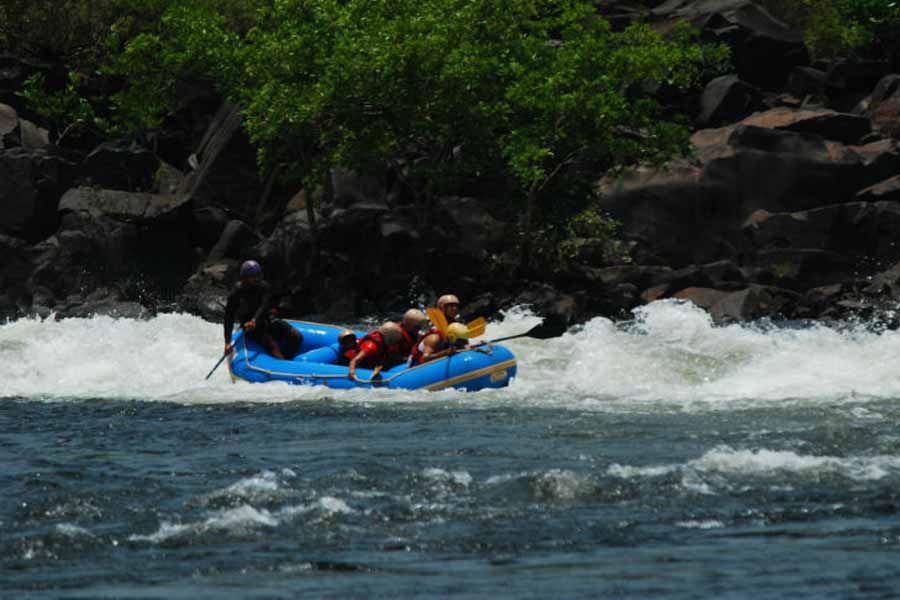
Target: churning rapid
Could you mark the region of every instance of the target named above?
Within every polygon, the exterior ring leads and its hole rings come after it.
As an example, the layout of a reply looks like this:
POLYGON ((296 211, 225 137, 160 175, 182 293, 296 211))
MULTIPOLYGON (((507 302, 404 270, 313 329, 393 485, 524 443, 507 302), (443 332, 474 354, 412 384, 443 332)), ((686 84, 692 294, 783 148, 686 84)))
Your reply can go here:
MULTIPOLYGON (((181 403, 276 402, 327 397, 350 401, 427 401, 451 398, 470 403, 505 401, 582 409, 623 409, 649 404, 675 404, 688 408, 700 405, 726 408, 744 400, 751 403, 801 399, 809 401, 891 397, 900 395, 900 375, 894 358, 900 355, 900 331, 877 332, 861 326, 836 329, 820 325, 787 328, 761 324, 715 327, 705 312, 687 303, 660 301, 637 310, 633 321, 619 325, 599 317, 556 339, 541 341, 525 339, 508 343, 519 359, 519 377, 508 390, 482 392, 464 400, 459 393, 428 394, 377 390, 345 392, 280 385, 232 385, 224 366, 208 384, 202 378, 218 358, 222 327, 189 315, 169 314, 144 321, 104 318, 55 320, 20 320, 0 326, 0 380, 4 381, 2 396, 40 399, 127 399, 172 401, 181 403)), ((540 321, 525 310, 513 310, 500 322, 489 324, 484 340, 526 331, 540 321)))
MULTIPOLYGON (((232 384, 225 369, 204 381, 221 348, 221 326, 186 315, 162 315, 146 321, 108 319, 22 320, 0 326, 0 589, 0 597, 55 598, 361 597, 564 598, 625 597, 892 598, 900 587, 896 558, 900 545, 900 401, 900 333, 869 326, 762 323, 717 327, 695 306, 666 300, 638 309, 632 322, 615 323, 599 318, 552 340, 519 339, 509 344, 519 360, 518 378, 509 387, 468 394, 452 391, 337 390, 280 384, 232 384)), ((487 340, 527 331, 539 321, 525 310, 515 310, 487 328, 487 340)))

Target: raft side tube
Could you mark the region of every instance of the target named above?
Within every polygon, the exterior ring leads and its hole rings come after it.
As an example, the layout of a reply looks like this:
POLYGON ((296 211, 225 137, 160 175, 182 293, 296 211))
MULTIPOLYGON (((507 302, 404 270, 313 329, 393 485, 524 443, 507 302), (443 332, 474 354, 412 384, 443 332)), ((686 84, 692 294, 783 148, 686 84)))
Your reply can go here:
MULTIPOLYGON (((517 367, 514 355, 505 347, 498 345, 488 348, 471 349, 414 367, 401 365, 382 371, 372 382, 373 370, 358 368, 356 380, 348 379, 348 367, 329 363, 337 356, 335 347, 314 348, 294 360, 281 360, 268 355, 254 341, 242 338, 229 364, 233 376, 250 382, 283 381, 294 384, 323 385, 336 389, 383 387, 394 389, 421 389, 436 390, 448 388, 476 391, 485 388, 506 387, 516 374, 517 367)), ((336 331, 324 331, 318 335, 318 341, 323 341, 332 333, 336 336, 340 329, 335 326, 336 331)))

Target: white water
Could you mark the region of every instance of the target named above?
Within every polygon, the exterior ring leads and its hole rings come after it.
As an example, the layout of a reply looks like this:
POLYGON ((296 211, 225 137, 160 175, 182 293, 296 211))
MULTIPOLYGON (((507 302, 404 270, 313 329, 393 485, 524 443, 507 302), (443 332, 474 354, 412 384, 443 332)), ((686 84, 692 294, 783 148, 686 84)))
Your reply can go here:
MULTIPOLYGON (((521 339, 508 343, 519 360, 519 375, 510 388, 470 394, 362 390, 344 392, 278 384, 255 385, 231 383, 225 365, 208 382, 203 379, 221 353, 221 326, 189 315, 164 315, 145 321, 105 318, 54 320, 20 320, 0 326, 0 397, 23 397, 39 400, 94 398, 156 400, 186 403, 271 402, 326 398, 354 402, 454 401, 475 404, 505 402, 542 406, 562 406, 581 410, 663 404, 683 409, 731 407, 748 402, 823 401, 835 402, 900 397, 900 332, 873 333, 862 328, 840 331, 821 326, 798 329, 764 328, 752 325, 714 326, 706 313, 690 304, 664 300, 635 311, 636 320, 625 328, 599 317, 560 338, 545 340, 521 339)), ((525 310, 515 310, 487 328, 486 339, 525 332, 540 321, 525 310)))

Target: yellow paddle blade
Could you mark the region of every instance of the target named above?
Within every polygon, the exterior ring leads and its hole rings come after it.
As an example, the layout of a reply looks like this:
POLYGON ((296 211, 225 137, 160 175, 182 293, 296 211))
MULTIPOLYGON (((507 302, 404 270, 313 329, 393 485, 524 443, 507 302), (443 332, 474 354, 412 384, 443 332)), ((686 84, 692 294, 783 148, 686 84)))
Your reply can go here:
POLYGON ((426 308, 426 314, 434 326, 440 331, 442 335, 446 335, 448 324, 446 317, 440 309, 436 308, 426 308))
POLYGON ((479 337, 484 334, 487 322, 482 316, 472 321, 467 324, 469 338, 479 337))

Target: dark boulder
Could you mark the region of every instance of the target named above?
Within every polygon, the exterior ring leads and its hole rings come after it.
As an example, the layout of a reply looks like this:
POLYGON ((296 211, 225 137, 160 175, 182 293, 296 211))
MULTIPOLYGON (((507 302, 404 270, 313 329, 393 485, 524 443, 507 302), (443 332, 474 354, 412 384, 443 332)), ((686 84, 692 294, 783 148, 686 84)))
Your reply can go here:
POLYGON ((824 100, 824 95, 826 75, 824 71, 810 67, 803 66, 793 67, 790 73, 786 85, 786 91, 801 100, 808 100, 811 102, 816 102, 824 100))
POLYGON ((694 123, 700 127, 714 127, 738 121, 763 108, 761 96, 757 88, 740 80, 737 75, 726 75, 714 79, 706 86, 700 100, 701 111, 694 123))
POLYGON ((709 311, 715 321, 719 322, 755 320, 763 317, 790 316, 801 297, 795 292, 778 287, 752 285, 744 290, 729 293, 715 304, 709 311))
POLYGON ((0 234, 0 254, 3 258, 0 262, 0 295, 5 296, 5 301, 0 301, 0 318, 14 318, 28 313, 33 301, 29 288, 28 280, 34 268, 34 262, 28 243, 23 240, 0 234))
POLYGON ((625 283, 630 283, 642 289, 655 285, 661 282, 667 282, 671 280, 673 269, 667 266, 635 265, 621 265, 592 270, 598 283, 607 286, 614 286, 625 283))
POLYGON ((0 150, 7 148, 23 148, 27 150, 45 149, 49 144, 49 132, 28 120, 20 118, 17 112, 13 107, 6 104, 0 104, 0 150))
POLYGON ((192 211, 192 222, 190 230, 191 234, 192 245, 204 248, 211 248, 217 243, 230 220, 227 212, 223 208, 212 206, 199 207, 192 211))
POLYGON ((190 198, 185 195, 177 195, 155 194, 104 189, 83 186, 67 190, 60 201, 59 211, 81 211, 125 222, 140 224, 154 224, 184 221, 184 217, 190 213, 190 198))
POLYGON ((870 97, 870 104, 877 104, 891 98, 900 96, 900 74, 893 73, 885 76, 878 81, 870 97))
POLYGON ((606 212, 623 223, 621 236, 634 246, 631 253, 636 263, 662 265, 676 267, 708 262, 721 258, 735 258, 740 250, 733 242, 739 239, 739 205, 716 187, 708 185, 700 180, 701 171, 697 166, 684 162, 674 161, 664 170, 641 167, 629 171, 618 177, 609 177, 600 182, 598 189, 601 194, 600 206, 606 212))
POLYGON ((827 250, 800 248, 778 248, 760 251, 756 257, 756 265, 752 274, 752 279, 760 284, 779 287, 798 292, 804 292, 810 288, 853 280, 859 271, 859 262, 852 257, 827 250))
POLYGON ((13 148, 0 153, 0 200, 4 209, 0 214, 0 232, 20 237, 32 242, 45 238, 55 230, 58 223, 57 210, 60 195, 68 184, 72 171, 72 164, 60 157, 42 150, 28 150, 24 148, 13 148))
POLYGON ((11 106, 4 104, 0 104, 0 151, 8 146, 17 146, 12 135, 18 127, 19 121, 17 113, 11 106))
POLYGON ((676 293, 673 297, 689 301, 707 310, 716 322, 749 321, 765 317, 784 316, 793 312, 795 306, 800 299, 800 295, 789 290, 768 286, 751 285, 742 290, 727 292, 706 288, 688 288, 676 293))
POLYGON ((688 301, 708 311, 720 301, 731 293, 724 291, 711 288, 701 287, 688 287, 675 292, 671 297, 678 300, 688 301))
POLYGON ((881 79, 876 86, 870 97, 861 103, 861 112, 871 119, 874 127, 880 132, 896 139, 900 139, 900 74, 890 74, 881 79))
POLYGON ((138 302, 123 300, 117 292, 105 289, 100 289, 83 300, 73 302, 68 305, 59 307, 57 314, 57 318, 88 318, 96 316, 107 316, 115 318, 138 319, 151 317, 154 312, 138 302))
POLYGON ((327 180, 328 185, 325 192, 327 202, 340 209, 345 209, 355 204, 384 204, 387 192, 385 185, 385 178, 371 175, 358 173, 347 169, 335 168, 330 171, 327 180))
POLYGON ((240 260, 249 253, 251 247, 260 241, 259 237, 247 224, 239 220, 232 220, 225 227, 217 243, 211 250, 207 259, 210 262, 218 262, 225 258, 240 260))
POLYGON ((18 130, 19 144, 21 147, 29 150, 43 149, 50 145, 48 131, 29 121, 20 118, 18 130))
POLYGON ((900 175, 896 175, 860 191, 857 195, 857 200, 868 202, 880 202, 880 201, 900 203, 900 175))
POLYGON ((526 290, 518 294, 511 303, 511 306, 523 306, 530 307, 534 312, 547 320, 560 323, 564 328, 574 324, 585 316, 580 313, 580 307, 575 297, 559 291, 547 284, 535 283, 527 286, 526 290))
POLYGON ((190 203, 185 196, 168 196, 80 187, 69 190, 60 203, 61 222, 59 232, 42 247, 42 262, 35 274, 35 284, 52 289, 56 297, 65 297, 73 290, 94 288, 103 285, 115 286, 123 291, 123 299, 138 301, 146 305, 166 304, 180 292, 194 265, 194 256, 190 242, 190 203))
POLYGON ((507 249, 512 235, 509 225, 494 218, 483 202, 472 197, 443 197, 436 202, 433 223, 440 224, 428 229, 424 268, 430 284, 459 290, 464 296, 478 291, 477 281, 491 279, 496 283, 513 278, 512 272, 502 269, 492 271, 492 265, 499 265, 497 255, 507 249))
POLYGON ((102 144, 93 150, 85 159, 82 166, 82 174, 92 185, 116 190, 139 191, 150 191, 154 186, 154 180, 160 165, 159 159, 149 150, 133 143, 118 141, 102 144))
POLYGON ((750 84, 769 89, 781 88, 793 67, 809 64, 809 57, 804 44, 802 32, 791 29, 754 2, 747 0, 707 0, 700 2, 692 0, 669 0, 651 11, 652 18, 658 22, 657 27, 670 28, 680 22, 687 21, 699 29, 707 40, 726 42, 732 48, 732 61, 740 78, 750 84))
POLYGON ((385 204, 379 203, 356 203, 347 208, 334 210, 328 219, 321 223, 323 243, 331 250, 353 253, 356 249, 363 249, 365 241, 378 239, 381 233, 380 220, 389 210, 385 204))
POLYGON ((743 120, 743 124, 749 126, 811 134, 819 136, 827 140, 833 140, 848 144, 856 143, 871 131, 871 124, 867 118, 847 113, 840 113, 826 109, 792 109, 784 107, 778 107, 767 111, 755 114, 743 120))
POLYGON ((887 269, 869 277, 862 291, 869 296, 882 295, 894 299, 900 300, 900 262, 887 269))
POLYGON ((744 272, 732 261, 724 260, 702 265, 693 265, 680 269, 671 271, 659 277, 652 287, 644 289, 640 296, 646 303, 671 296, 678 297, 678 291, 689 288, 694 289, 714 289, 718 291, 731 291, 746 288, 747 282, 744 272))
MULTIPOLYGON (((720 201, 732 208, 732 214, 741 220, 760 208, 779 212, 801 210, 852 200, 858 190, 865 186, 867 173, 863 158, 843 145, 825 141, 820 136, 751 125, 740 125, 732 130, 726 143, 707 146, 704 150, 706 159, 700 179, 702 185, 715 191, 720 201)), ((705 132, 698 132, 693 138, 698 141, 705 132)))
POLYGON ((836 60, 829 68, 826 77, 826 86, 830 94, 863 93, 868 94, 881 79, 890 74, 890 64, 883 60, 864 60, 853 58, 836 60))
POLYGON ((178 306, 183 310, 190 313, 199 315, 208 320, 222 322, 227 298, 231 285, 237 280, 238 262, 233 260, 225 260, 219 262, 206 265, 188 279, 178 299, 178 306))
POLYGON ((258 244, 250 254, 258 256, 261 264, 265 265, 269 277, 277 279, 292 279, 304 284, 313 246, 312 232, 306 210, 297 210, 289 213, 283 217, 269 237, 258 244))
POLYGON ((17 56, 6 52, 0 52, 0 102, 7 103, 14 103, 22 100, 16 96, 16 92, 20 92, 25 79, 27 75, 17 56))
POLYGON ((884 139, 860 146, 851 146, 847 149, 862 162, 863 170, 858 189, 868 187, 891 177, 900 171, 900 141, 891 139, 884 139))
POLYGON ((785 248, 807 248, 833 251, 852 257, 869 259, 878 262, 900 260, 900 248, 896 247, 895 241, 900 234, 900 205, 892 202, 853 202, 793 213, 769 213, 765 211, 758 211, 745 222, 744 230, 749 242, 755 251, 785 248))

